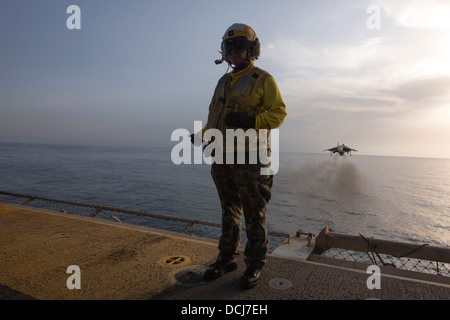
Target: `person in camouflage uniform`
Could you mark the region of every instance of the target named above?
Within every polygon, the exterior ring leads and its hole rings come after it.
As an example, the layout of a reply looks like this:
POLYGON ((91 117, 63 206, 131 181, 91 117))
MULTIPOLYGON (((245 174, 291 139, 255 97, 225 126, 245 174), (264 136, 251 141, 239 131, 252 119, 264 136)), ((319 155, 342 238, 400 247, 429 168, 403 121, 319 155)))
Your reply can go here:
POLYGON ((256 268, 261 269, 265 263, 268 244, 268 239, 266 223, 266 206, 271 197, 271 189, 273 181, 273 175, 261 175, 260 171, 262 164, 231 164, 212 164, 212 176, 219 195, 222 209, 222 234, 219 243, 220 258, 226 261, 231 261, 235 259, 236 250, 240 243, 242 214, 242 208, 245 214, 245 222, 247 237, 247 242, 244 254, 246 258, 246 264, 256 268))
MULTIPOLYGON (((242 215, 244 213, 246 232, 248 240, 244 251, 247 268, 240 282, 242 289, 253 288, 260 280, 261 271, 266 262, 268 239, 266 220, 266 206, 270 199, 274 175, 262 174, 261 169, 271 166, 264 161, 249 161, 252 147, 248 142, 245 146, 246 162, 238 163, 236 148, 232 148, 235 162, 231 163, 216 161, 212 164, 211 173, 220 199, 222 211, 222 233, 219 243, 219 254, 216 262, 205 271, 204 276, 206 280, 216 279, 224 274, 237 269, 236 251, 240 243, 242 215)), ((253 65, 260 53, 260 44, 253 29, 244 24, 234 24, 226 30, 222 40, 222 58, 234 69, 219 80, 210 105, 207 125, 199 133, 190 135, 194 144, 194 135, 201 135, 201 142, 207 129, 215 129, 221 132, 225 141, 228 129, 259 130, 264 129, 262 137, 269 136, 270 130, 281 126, 287 114, 285 105, 275 81, 269 73, 253 65)), ((263 152, 269 152, 267 144, 257 144, 257 151, 260 156, 259 148, 264 148, 263 152)), ((229 148, 223 153, 230 152, 229 148)))

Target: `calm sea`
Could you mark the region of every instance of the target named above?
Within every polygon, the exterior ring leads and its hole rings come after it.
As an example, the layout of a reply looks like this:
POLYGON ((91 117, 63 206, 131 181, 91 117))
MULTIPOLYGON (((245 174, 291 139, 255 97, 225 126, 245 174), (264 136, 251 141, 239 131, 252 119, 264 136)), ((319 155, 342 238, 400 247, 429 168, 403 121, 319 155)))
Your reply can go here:
MULTIPOLYGON (((275 176, 272 196, 267 213, 269 230, 291 233, 301 230, 318 234, 328 223, 333 231, 387 239, 434 244, 440 246, 450 247, 450 159, 368 156, 357 154, 342 157, 328 154, 281 153, 279 169, 275 176)), ((220 202, 210 175, 209 164, 174 165, 171 160, 171 149, 127 148, 0 143, 0 190, 100 205, 110 206, 214 222, 220 222, 220 202)))

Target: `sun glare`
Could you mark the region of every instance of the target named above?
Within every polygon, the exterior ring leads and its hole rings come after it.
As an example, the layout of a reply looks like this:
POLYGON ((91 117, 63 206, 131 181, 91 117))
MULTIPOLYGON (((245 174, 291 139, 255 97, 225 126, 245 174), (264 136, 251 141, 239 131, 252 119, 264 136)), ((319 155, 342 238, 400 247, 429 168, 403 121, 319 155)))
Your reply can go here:
POLYGON ((437 41, 436 50, 436 57, 438 61, 438 65, 440 66, 441 70, 441 72, 445 72, 448 74, 450 71, 450 30, 448 30, 445 35, 439 36, 437 41))

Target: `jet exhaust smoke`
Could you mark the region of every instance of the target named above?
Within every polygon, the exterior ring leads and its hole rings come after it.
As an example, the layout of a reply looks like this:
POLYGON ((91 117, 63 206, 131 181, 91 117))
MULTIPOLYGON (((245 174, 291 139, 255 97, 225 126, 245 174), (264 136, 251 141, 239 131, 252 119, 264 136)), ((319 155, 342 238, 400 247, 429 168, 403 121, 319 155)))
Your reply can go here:
POLYGON ((299 167, 290 167, 289 174, 285 176, 288 184, 292 186, 292 191, 298 195, 297 200, 299 206, 305 208, 326 210, 325 206, 333 203, 346 204, 356 203, 362 201, 361 197, 364 193, 365 185, 364 180, 356 165, 348 159, 339 157, 333 157, 332 159, 319 162, 308 162, 299 167))

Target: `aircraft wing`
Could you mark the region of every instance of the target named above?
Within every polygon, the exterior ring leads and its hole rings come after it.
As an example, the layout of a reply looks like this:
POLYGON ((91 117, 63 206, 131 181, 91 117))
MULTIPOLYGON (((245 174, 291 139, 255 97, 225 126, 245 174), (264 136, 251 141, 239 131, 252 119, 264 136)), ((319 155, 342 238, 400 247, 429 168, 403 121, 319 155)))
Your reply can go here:
POLYGON ((322 150, 324 151, 328 151, 333 152, 338 150, 338 147, 333 147, 333 148, 322 150))
POLYGON ((344 151, 347 152, 354 151, 358 152, 358 150, 347 147, 344 147, 344 151))

